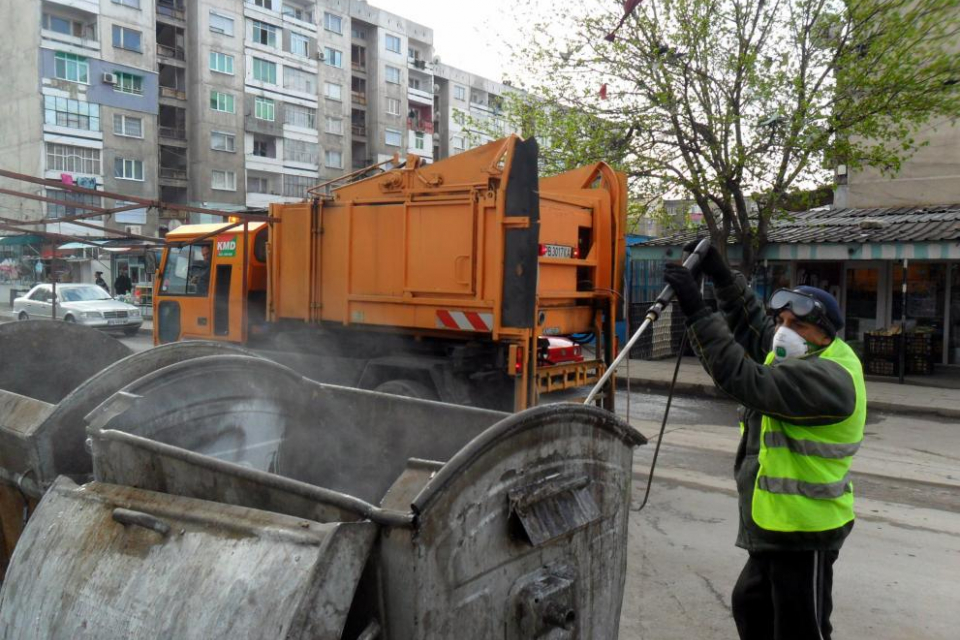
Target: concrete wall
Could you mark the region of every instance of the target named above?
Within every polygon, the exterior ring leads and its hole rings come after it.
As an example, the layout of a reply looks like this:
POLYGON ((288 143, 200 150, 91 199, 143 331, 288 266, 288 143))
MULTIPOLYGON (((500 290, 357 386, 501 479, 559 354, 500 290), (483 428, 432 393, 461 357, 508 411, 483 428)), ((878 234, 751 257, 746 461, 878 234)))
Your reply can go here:
POLYGON ((900 173, 893 177, 885 176, 875 169, 871 168, 851 172, 845 185, 839 185, 836 190, 835 203, 837 207, 886 207, 960 203, 960 126, 946 121, 939 121, 926 127, 919 139, 928 141, 929 145, 922 148, 904 164, 900 173))
MULTIPOLYGON (((19 3, 5 1, 0 3, 0 24, 13 25, 0 40, 0 59, 8 73, 4 73, 2 102, 4 117, 0 119, 0 168, 36 176, 43 173, 43 115, 39 87, 40 3, 29 3, 26 7, 19 3)), ((43 216, 41 205, 0 194, 0 216, 16 219, 37 219, 43 216)), ((0 178, 0 188, 28 190, 26 183, 0 178)), ((29 187, 35 192, 37 187, 29 187)))

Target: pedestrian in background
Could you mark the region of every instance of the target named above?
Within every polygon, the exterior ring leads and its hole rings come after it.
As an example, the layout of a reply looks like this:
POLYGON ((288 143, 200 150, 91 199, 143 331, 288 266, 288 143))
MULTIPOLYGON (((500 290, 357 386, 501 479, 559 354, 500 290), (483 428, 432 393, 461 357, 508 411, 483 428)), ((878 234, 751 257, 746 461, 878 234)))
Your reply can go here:
POLYGON ((95 284, 105 290, 109 295, 110 289, 106 282, 102 277, 103 273, 99 271, 95 273, 95 284))
POLYGON ((748 559, 732 592, 732 611, 741 640, 831 640, 833 564, 854 523, 853 488, 849 474, 852 459, 862 440, 866 414, 866 395, 861 363, 855 353, 836 333, 844 326, 838 303, 830 293, 810 286, 779 290, 772 295, 768 315, 741 273, 732 272, 713 246, 702 262, 703 272, 713 279, 721 313, 714 313, 705 305, 693 274, 678 264, 665 265, 665 280, 672 285, 684 313, 693 347, 718 387, 741 403, 741 436, 734 467, 739 498, 739 529, 736 545, 749 551, 748 559))
POLYGON ((132 289, 132 283, 127 273, 127 269, 122 267, 114 283, 114 291, 115 295, 127 295, 132 289))

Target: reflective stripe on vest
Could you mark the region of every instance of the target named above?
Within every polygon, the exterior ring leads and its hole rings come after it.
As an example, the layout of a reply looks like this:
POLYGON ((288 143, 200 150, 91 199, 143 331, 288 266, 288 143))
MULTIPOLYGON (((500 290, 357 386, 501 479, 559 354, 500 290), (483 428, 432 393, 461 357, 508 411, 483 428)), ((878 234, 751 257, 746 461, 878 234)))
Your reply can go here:
POLYGON ((814 499, 826 499, 839 498, 848 492, 852 492, 852 487, 848 476, 836 483, 809 483, 787 478, 778 478, 765 476, 759 478, 757 484, 760 489, 776 494, 799 495, 814 499))
MULTIPOLYGON (((835 529, 854 519, 853 502, 853 488, 849 478, 850 463, 862 440, 866 416, 866 393, 860 361, 847 344, 838 338, 814 357, 830 360, 842 367, 850 374, 856 394, 855 407, 851 415, 834 424, 812 427, 793 424, 764 415, 761 422, 760 465, 754 490, 751 513, 757 525, 768 530, 786 532, 804 531, 813 532, 835 529)), ((767 366, 773 362, 773 353, 766 360, 767 366)))
POLYGON ((764 437, 764 445, 768 448, 784 447, 797 454, 834 459, 844 458, 853 456, 860 447, 860 442, 848 444, 836 444, 800 439, 794 439, 781 432, 765 432, 764 437))

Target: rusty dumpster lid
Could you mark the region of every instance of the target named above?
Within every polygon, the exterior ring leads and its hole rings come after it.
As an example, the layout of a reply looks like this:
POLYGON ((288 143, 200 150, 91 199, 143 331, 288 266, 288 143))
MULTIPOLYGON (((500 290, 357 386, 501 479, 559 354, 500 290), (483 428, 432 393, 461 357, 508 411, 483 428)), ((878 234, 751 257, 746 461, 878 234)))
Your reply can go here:
POLYGON ((45 496, 20 539, 0 594, 0 638, 45 639, 152 637, 205 640, 220 638, 340 638, 360 576, 378 530, 371 522, 320 523, 269 512, 100 483, 79 486, 61 477, 45 496))

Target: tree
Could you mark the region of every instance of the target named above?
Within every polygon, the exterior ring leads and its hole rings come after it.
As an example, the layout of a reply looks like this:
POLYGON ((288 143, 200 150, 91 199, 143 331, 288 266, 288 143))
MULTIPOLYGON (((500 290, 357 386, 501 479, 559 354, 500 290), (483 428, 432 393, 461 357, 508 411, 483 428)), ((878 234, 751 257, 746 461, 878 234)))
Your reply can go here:
POLYGON ((648 194, 690 194, 699 205, 714 242, 724 252, 729 239, 742 245, 744 269, 751 270, 766 243, 770 223, 797 192, 830 184, 835 163, 855 168, 870 164, 892 174, 922 143, 916 134, 923 125, 939 118, 955 119, 960 112, 960 57, 952 52, 960 24, 960 0, 642 0, 611 39, 609 35, 624 14, 619 2, 581 0, 531 16, 529 32, 536 35, 514 53, 524 70, 517 84, 527 92, 507 99, 504 116, 524 132, 546 137, 547 170, 560 170, 584 161, 609 160, 632 177, 632 186, 648 194), (756 213, 747 208, 750 197, 759 205, 756 213))

